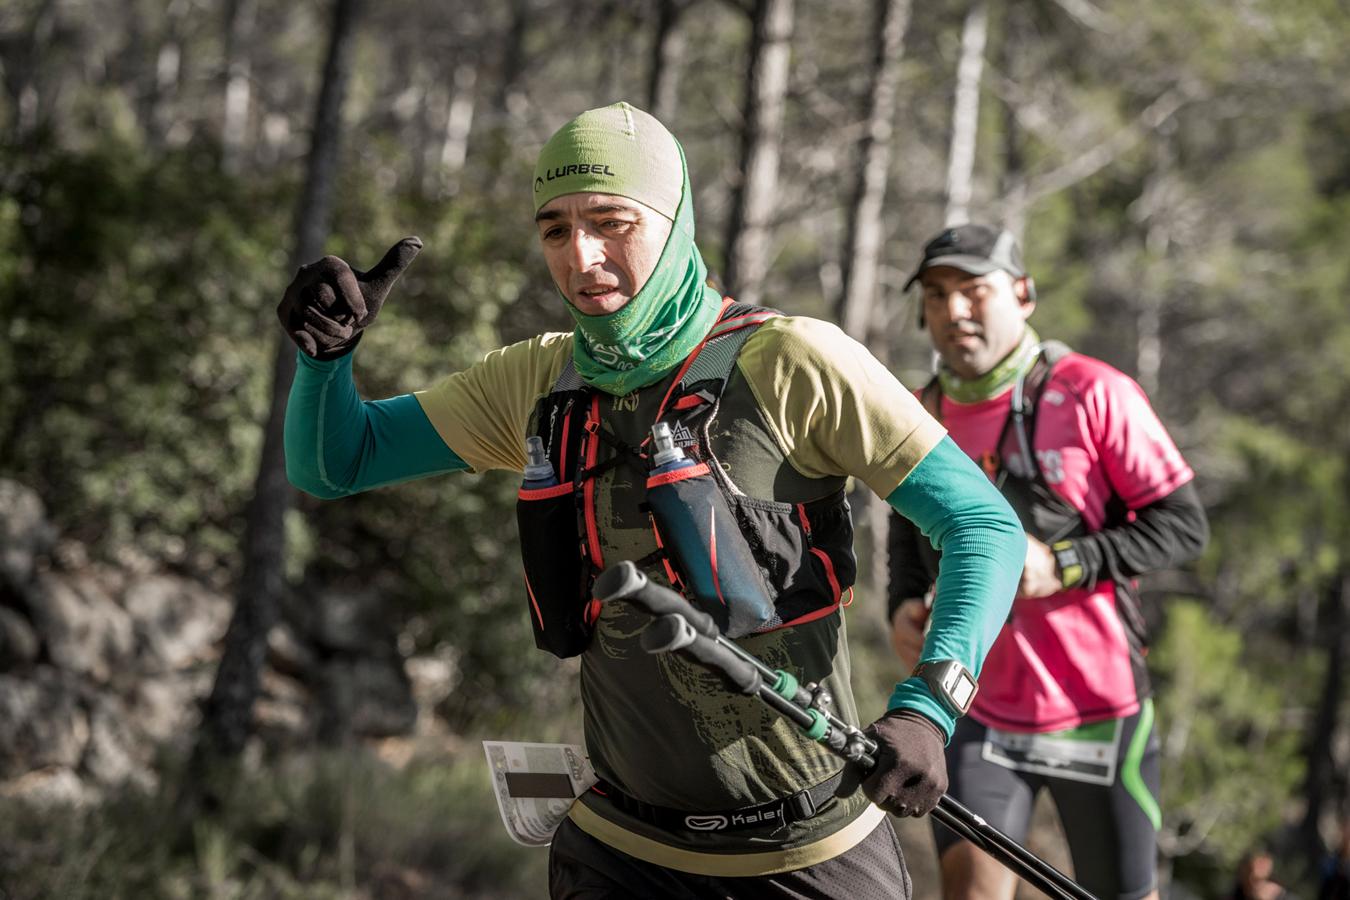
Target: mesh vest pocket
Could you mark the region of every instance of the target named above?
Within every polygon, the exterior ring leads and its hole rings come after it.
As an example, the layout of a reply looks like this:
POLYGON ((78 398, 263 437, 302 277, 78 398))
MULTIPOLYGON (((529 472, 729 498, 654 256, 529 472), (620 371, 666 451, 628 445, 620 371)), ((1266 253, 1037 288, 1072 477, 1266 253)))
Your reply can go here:
POLYGON ((847 501, 842 490, 819 500, 795 505, 737 495, 729 498, 745 534, 753 537, 749 547, 769 583, 781 586, 775 601, 776 613, 768 629, 802 624, 830 614, 840 606, 843 592, 853 585, 856 574, 856 562, 852 549, 852 524, 847 501))
POLYGON ((524 575, 530 619, 537 647, 564 659, 582 653, 589 644, 599 603, 589 598, 589 580, 586 560, 580 552, 573 483, 532 490, 522 489, 518 492, 517 517, 524 564, 524 575))

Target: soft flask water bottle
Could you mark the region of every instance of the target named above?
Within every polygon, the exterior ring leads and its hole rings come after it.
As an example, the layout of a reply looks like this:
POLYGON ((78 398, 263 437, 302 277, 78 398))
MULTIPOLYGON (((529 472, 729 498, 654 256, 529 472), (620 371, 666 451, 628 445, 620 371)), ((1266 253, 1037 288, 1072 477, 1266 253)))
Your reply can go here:
POLYGON ((696 463, 675 446, 668 424, 659 422, 652 427, 652 466, 647 483, 647 497, 660 535, 698 605, 717 620, 720 629, 729 637, 742 637, 773 623, 774 607, 760 571, 707 463, 696 463))
POLYGON ((556 486, 558 483, 547 457, 542 438, 535 436, 529 436, 526 441, 527 463, 524 470, 524 478, 521 485, 524 490, 532 490, 556 486))

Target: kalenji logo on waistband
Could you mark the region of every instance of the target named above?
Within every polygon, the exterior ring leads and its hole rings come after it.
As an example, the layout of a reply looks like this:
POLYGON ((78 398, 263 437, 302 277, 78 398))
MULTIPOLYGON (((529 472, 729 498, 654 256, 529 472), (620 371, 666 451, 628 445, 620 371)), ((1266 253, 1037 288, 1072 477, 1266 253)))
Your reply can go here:
POLYGON ((761 811, 757 813, 746 815, 737 812, 731 817, 730 824, 741 826, 783 819, 783 807, 781 803, 777 807, 761 811))
POLYGON ((725 815, 690 815, 685 817, 685 824, 690 830, 703 831, 712 831, 725 829, 729 823, 725 815))

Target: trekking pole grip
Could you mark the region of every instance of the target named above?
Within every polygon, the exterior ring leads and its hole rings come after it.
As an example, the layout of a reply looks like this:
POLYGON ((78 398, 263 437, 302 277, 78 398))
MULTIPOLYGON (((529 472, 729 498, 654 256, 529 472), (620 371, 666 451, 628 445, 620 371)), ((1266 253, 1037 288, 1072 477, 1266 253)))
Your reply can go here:
POLYGON ((632 561, 623 561, 607 569, 596 579, 593 589, 594 596, 603 603, 618 599, 627 600, 655 618, 670 614, 681 616, 692 626, 696 633, 713 639, 720 633, 712 617, 698 609, 679 593, 651 582, 632 561))
POLYGON ((699 635, 682 614, 670 613, 655 618, 643 631, 640 637, 640 645, 647 653, 659 653, 681 650, 704 666, 722 677, 732 689, 740 693, 753 696, 761 690, 764 681, 756 669, 718 642, 699 635))

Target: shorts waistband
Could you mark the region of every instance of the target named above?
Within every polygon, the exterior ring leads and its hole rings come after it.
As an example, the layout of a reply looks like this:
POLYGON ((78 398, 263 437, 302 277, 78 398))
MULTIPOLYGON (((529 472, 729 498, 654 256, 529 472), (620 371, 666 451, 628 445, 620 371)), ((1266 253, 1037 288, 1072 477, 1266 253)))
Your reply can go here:
POLYGON ((618 809, 643 821, 666 830, 725 831, 776 825, 781 826, 811 818, 835 793, 843 778, 842 770, 832 778, 796 793, 764 803, 725 811, 689 811, 649 804, 627 795, 602 779, 590 790, 603 797, 618 809))

